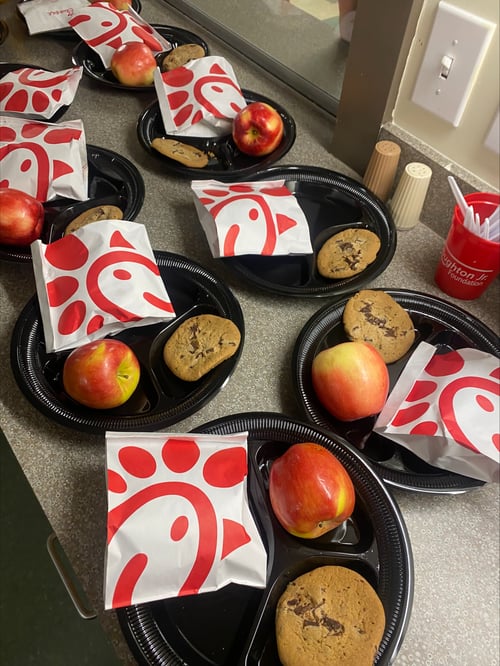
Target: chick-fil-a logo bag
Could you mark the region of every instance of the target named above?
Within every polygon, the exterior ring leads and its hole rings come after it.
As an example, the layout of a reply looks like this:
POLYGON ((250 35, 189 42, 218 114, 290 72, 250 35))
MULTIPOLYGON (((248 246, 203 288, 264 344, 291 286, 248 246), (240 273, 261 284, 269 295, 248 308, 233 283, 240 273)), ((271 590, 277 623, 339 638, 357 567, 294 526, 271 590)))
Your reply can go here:
POLYGON ((107 484, 108 495, 107 540, 105 571, 105 608, 109 609, 166 598, 210 592, 232 583, 262 588, 266 582, 267 554, 249 509, 247 493, 247 433, 227 435, 107 432, 106 437, 107 484))
POLYGON ((60 109, 71 104, 77 91, 84 67, 79 66, 56 72, 26 67, 7 73, 0 81, 0 111, 10 114, 33 118, 49 119, 60 109))
POLYGON ((433 466, 484 481, 499 481, 500 477, 500 396, 500 375, 499 358, 477 349, 466 348, 438 354, 434 346, 422 341, 415 351, 393 389, 375 425, 375 431, 393 440, 433 466))
POLYGON ((155 53, 172 50, 172 44, 145 21, 131 7, 125 11, 121 11, 113 7, 110 3, 102 2, 95 2, 70 19, 69 24, 80 36, 100 57, 104 67, 109 68, 114 51, 126 42, 143 42, 155 53))
POLYGON ((68 28, 70 19, 83 8, 89 5, 88 0, 30 0, 17 3, 17 9, 23 16, 26 22, 28 29, 30 35, 38 34, 42 32, 59 30, 68 28))
POLYGON ((236 78, 233 68, 227 60, 218 56, 206 56, 190 61, 184 66, 163 73, 157 68, 154 75, 155 86, 162 118, 166 133, 187 136, 209 137, 230 134, 233 120, 239 111, 248 106, 236 78))
POLYGON ((56 123, 47 123, 42 121, 28 120, 14 116, 0 115, 0 187, 6 187, 22 190, 42 202, 60 197, 81 200, 88 199, 88 168, 85 135, 82 121, 78 120, 56 123))
POLYGON ((169 320, 176 316, 150 245, 144 225, 129 221, 103 220, 85 226, 50 244, 43 244, 39 239, 31 244, 33 266, 47 351, 59 351, 69 349, 127 328, 169 320))
POLYGON ((194 181, 190 184, 194 194, 194 203, 212 253, 213 257, 229 257, 239 255, 268 255, 312 254, 309 227, 304 213, 295 197, 285 185, 283 180, 226 184, 212 179, 206 181, 194 181))

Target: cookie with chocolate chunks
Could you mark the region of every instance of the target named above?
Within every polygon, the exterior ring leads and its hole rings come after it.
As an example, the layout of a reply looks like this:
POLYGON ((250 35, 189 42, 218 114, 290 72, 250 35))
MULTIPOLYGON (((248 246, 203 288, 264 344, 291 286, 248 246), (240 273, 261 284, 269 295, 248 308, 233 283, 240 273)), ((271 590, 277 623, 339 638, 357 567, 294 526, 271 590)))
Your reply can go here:
POLYGON ((362 340, 371 344, 380 352, 385 362, 390 363, 400 359, 411 347, 415 339, 415 329, 410 314, 386 292, 368 289, 359 291, 347 301, 343 314, 343 324, 346 335, 352 341, 362 340))
POLYGON ((289 583, 278 602, 275 616, 276 636, 279 658, 282 666, 331 666, 338 663, 344 666, 372 666, 385 630, 385 612, 381 601, 374 589, 364 577, 347 567, 333 565, 319 567, 298 577, 289 583))
POLYGON ((328 239, 320 248, 317 258, 317 270, 324 277, 332 279, 343 279, 351 277, 363 271, 374 261, 381 246, 381 241, 375 233, 367 229, 349 228, 337 233, 328 239))
POLYGON ((164 347, 163 354, 164 361, 172 373, 184 381, 195 381, 199 379, 221 363, 235 354, 239 347, 241 339, 241 335, 237 326, 229 319, 214 315, 204 314, 189 318, 178 327, 167 341, 164 347))
POLYGON ((198 59, 205 56, 205 50, 201 45, 193 43, 181 45, 175 48, 164 57, 161 64, 161 71, 169 71, 185 65, 193 59, 198 59))
POLYGON ((121 209, 113 205, 102 205, 93 207, 82 213, 69 222, 64 232, 64 236, 72 233, 78 229, 94 222, 105 220, 119 220, 123 219, 123 213, 121 209))
POLYGON ((190 168, 203 168, 208 164, 209 160, 208 154, 201 150, 191 145, 187 144, 171 139, 157 137, 151 141, 151 146, 157 151, 173 160, 177 161, 190 168))

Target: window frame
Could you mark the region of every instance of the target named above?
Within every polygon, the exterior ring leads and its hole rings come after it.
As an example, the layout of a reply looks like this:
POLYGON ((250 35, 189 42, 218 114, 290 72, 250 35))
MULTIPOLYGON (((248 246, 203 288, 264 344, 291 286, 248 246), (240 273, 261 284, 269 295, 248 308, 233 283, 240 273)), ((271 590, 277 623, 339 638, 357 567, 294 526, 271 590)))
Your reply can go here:
POLYGON ((334 97, 281 63, 204 11, 187 0, 161 0, 167 5, 201 25, 255 64, 282 81, 327 112, 332 115, 332 154, 359 173, 363 173, 383 124, 391 117, 404 68, 424 0, 358 0, 355 23, 347 59, 340 99, 334 97))

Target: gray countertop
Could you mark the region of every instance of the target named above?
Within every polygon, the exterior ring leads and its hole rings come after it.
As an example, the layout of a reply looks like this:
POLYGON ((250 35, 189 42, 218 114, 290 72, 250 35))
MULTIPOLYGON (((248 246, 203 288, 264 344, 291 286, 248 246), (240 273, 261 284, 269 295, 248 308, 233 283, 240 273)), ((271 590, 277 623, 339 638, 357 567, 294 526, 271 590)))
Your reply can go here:
MULTIPOLYGON (((189 183, 161 172, 160 164, 142 149, 136 138, 136 121, 143 108, 153 100, 152 95, 121 92, 94 84, 84 75, 75 101, 63 119, 83 119, 87 142, 122 153, 138 167, 146 184, 146 199, 137 220, 146 225, 153 248, 187 255, 221 277, 236 294, 245 315, 246 339, 240 362, 226 387, 200 411, 175 426, 177 432, 189 430, 220 416, 250 411, 272 411, 300 417, 290 383, 290 360, 294 343, 305 322, 328 300, 283 298, 257 291, 211 258, 192 203, 189 183)), ((499 663, 499 486, 491 484, 465 494, 437 495, 393 490, 408 528, 415 562, 415 593, 412 614, 406 638, 395 661, 396 665, 494 666, 499 663)), ((23 306, 35 292, 31 265, 0 262, 0 291, 1 331, 0 366, 6 368, 0 386, 1 407, 0 424, 24 472, 124 664, 133 663, 112 613, 102 611, 102 595, 106 510, 103 437, 79 433, 59 425, 39 413, 22 395, 10 371, 9 344, 12 330, 23 306)), ((259 92, 281 103, 293 116, 297 125, 297 139, 282 163, 322 166, 355 176, 331 154, 332 118, 232 51, 202 29, 155 0, 144 3, 142 15, 147 21, 188 28, 205 38, 213 53, 229 58, 242 87, 259 92)), ((407 288, 443 297, 433 282, 433 274, 444 240, 423 223, 400 235, 394 261, 370 286, 386 288, 407 288)), ((12 0, 0 6, 1 14, 9 20, 10 35, 0 50, 0 60, 36 64, 55 70, 71 66, 72 43, 41 36, 29 38, 12 0)), ((498 332, 499 280, 479 300, 470 302, 451 300, 498 332)), ((435 214, 448 216, 452 212, 446 209, 435 214)))

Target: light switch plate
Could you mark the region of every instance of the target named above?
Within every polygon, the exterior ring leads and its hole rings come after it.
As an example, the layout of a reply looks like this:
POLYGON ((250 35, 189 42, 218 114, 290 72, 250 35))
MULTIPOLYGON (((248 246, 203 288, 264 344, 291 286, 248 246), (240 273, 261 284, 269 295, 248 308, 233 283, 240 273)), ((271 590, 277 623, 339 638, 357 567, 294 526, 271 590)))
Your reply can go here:
POLYGON ((413 102, 449 122, 456 127, 460 122, 479 69, 496 27, 493 23, 454 6, 442 0, 439 4, 425 53, 412 95, 413 102))

